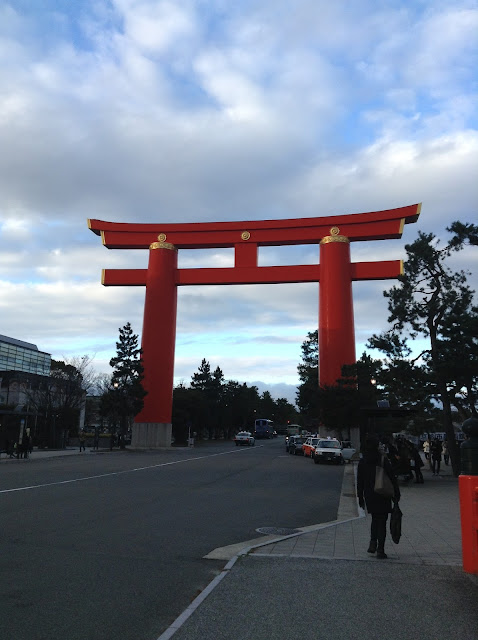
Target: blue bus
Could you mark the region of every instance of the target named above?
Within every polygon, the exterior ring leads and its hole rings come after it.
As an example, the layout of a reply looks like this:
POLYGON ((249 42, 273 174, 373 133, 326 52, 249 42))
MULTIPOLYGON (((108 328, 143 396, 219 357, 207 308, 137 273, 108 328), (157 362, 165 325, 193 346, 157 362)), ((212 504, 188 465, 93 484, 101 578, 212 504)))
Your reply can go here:
POLYGON ((254 426, 254 435, 256 439, 266 438, 269 439, 273 438, 274 430, 274 424, 271 420, 267 419, 256 419, 254 426))

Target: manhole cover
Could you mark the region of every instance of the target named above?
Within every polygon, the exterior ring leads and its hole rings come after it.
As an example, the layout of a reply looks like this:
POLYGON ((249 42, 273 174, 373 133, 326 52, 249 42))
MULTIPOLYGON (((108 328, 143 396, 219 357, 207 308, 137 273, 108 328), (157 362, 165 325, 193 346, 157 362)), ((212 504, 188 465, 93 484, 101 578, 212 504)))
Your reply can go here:
POLYGON ((296 529, 287 528, 281 527, 262 527, 255 530, 261 534, 270 535, 288 535, 296 533, 300 533, 300 530, 296 529))

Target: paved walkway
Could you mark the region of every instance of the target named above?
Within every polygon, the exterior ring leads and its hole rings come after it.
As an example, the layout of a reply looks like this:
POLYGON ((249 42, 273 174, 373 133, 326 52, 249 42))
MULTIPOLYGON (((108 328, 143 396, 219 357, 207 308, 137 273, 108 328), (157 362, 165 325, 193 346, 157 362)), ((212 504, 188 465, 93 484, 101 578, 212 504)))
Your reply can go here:
MULTIPOLYGON (((407 640, 418 637, 422 640, 435 640, 443 636, 450 640, 478 640, 478 577, 464 572, 462 568, 461 527, 459 504, 458 480, 452 476, 451 468, 445 466, 439 476, 433 477, 427 465, 423 470, 425 484, 401 486, 402 538, 396 546, 388 533, 386 544, 387 560, 379 560, 368 552, 371 517, 358 508, 355 493, 356 464, 345 467, 341 498, 337 521, 302 529, 300 533, 280 538, 248 541, 240 549, 235 545, 223 572, 207 587, 157 640, 193 640, 347 640, 362 636, 370 640, 407 640)), ((211 552, 207 557, 228 557, 228 547, 211 552)))
MULTIPOLYGON (((399 544, 394 544, 389 535, 387 536, 386 551, 391 561, 413 564, 424 564, 461 566, 462 559, 458 485, 457 479, 452 476, 451 467, 445 467, 440 476, 436 477, 424 471, 425 481, 424 485, 411 483, 407 486, 401 487, 402 497, 400 506, 403 513, 402 534, 399 544)), ((317 527, 313 531, 289 538, 255 549, 254 554, 265 556, 282 556, 377 561, 375 557, 366 552, 369 543, 371 516, 365 514, 356 504, 354 481, 355 465, 348 465, 346 469, 338 518, 345 521, 317 527), (359 516, 349 519, 353 512, 359 516)))
POLYGON ((30 460, 38 460, 50 458, 76 455, 95 454, 102 452, 109 452, 109 449, 102 449, 95 451, 91 447, 87 447, 85 451, 80 452, 78 447, 69 447, 65 449, 34 449, 27 459, 21 458, 11 457, 3 453, 0 456, 0 464, 5 462, 12 463, 16 462, 19 463, 27 462, 30 460))

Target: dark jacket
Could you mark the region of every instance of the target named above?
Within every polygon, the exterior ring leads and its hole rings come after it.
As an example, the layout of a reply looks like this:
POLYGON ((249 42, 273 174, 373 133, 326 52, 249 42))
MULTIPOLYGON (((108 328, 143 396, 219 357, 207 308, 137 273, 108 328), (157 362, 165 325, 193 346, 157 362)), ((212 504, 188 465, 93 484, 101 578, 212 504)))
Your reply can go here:
POLYGON ((440 441, 438 440, 433 440, 430 446, 430 451, 432 458, 436 459, 437 460, 441 460, 442 450, 442 445, 440 441))
MULTIPOLYGON (((357 494, 359 503, 365 501, 368 513, 384 514, 392 512, 392 499, 379 495, 374 492, 376 465, 381 464, 382 454, 378 452, 367 453, 360 460, 358 465, 357 480, 357 494)), ((395 493, 394 500, 397 501, 401 498, 397 480, 387 456, 383 456, 383 465, 386 472, 389 476, 395 489, 395 493)))

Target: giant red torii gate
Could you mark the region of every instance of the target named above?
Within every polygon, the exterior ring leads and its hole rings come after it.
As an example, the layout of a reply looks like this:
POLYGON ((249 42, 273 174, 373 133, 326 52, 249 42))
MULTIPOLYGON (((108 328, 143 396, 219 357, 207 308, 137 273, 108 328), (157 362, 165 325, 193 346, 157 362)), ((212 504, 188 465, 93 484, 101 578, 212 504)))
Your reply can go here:
POLYGON ((170 447, 177 304, 177 287, 187 285, 260 284, 319 282, 319 383, 323 386, 335 385, 343 365, 355 363, 355 344, 352 291, 352 281, 397 278, 402 272, 402 260, 352 263, 350 259, 350 242, 401 238, 404 224, 416 222, 420 213, 420 204, 382 211, 325 217, 256 221, 197 223, 116 223, 90 219, 87 226, 100 237, 108 249, 149 249, 148 269, 103 269, 102 284, 106 286, 146 286, 142 341, 144 372, 144 386, 147 392, 143 410, 135 418, 132 446, 138 448, 170 447), (258 266, 258 246, 269 246, 309 244, 320 243, 320 263, 312 265, 278 266, 258 266), (225 248, 234 247, 234 267, 178 269, 177 256, 178 249, 225 248))

